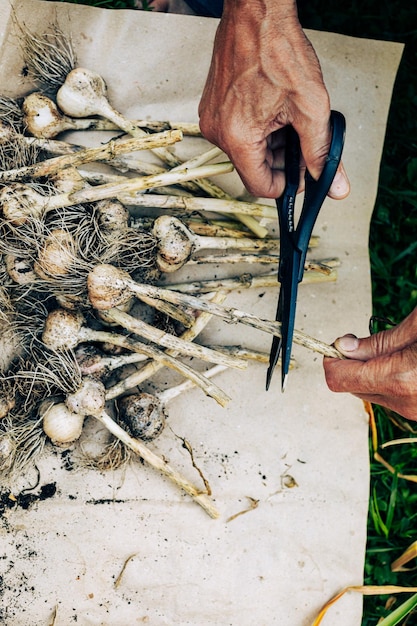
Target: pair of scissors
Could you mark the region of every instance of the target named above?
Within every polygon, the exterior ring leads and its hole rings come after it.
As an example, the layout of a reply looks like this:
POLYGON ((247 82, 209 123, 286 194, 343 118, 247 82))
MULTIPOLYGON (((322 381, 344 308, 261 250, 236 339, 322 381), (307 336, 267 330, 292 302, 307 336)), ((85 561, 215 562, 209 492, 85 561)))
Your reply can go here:
POLYGON ((299 137, 292 126, 286 127, 285 169, 286 185, 283 193, 276 201, 280 231, 280 256, 278 272, 278 279, 281 284, 277 309, 276 320, 281 322, 281 337, 274 336, 271 349, 266 385, 268 391, 274 369, 281 353, 281 389, 284 391, 288 375, 294 330, 298 285, 303 279, 306 256, 312 231, 322 205, 328 193, 341 159, 345 134, 345 118, 340 112, 331 111, 332 138, 327 158, 320 176, 316 181, 306 169, 304 199, 297 225, 295 225, 295 201, 299 185, 301 151, 299 137))

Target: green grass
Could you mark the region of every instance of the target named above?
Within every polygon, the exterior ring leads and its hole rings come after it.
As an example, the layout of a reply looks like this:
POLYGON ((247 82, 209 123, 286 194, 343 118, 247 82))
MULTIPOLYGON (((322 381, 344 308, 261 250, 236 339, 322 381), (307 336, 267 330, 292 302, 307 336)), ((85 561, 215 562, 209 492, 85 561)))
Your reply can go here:
MULTIPOLYGON (((417 8, 412 0, 352 0, 348 2, 329 0, 299 0, 300 21, 305 28, 337 32, 352 36, 405 42, 405 50, 395 85, 381 166, 378 193, 372 220, 369 245, 372 276, 374 315, 400 322, 417 304, 417 275, 415 259, 417 254, 417 82, 415 76, 417 68, 417 8)), ((364 575, 366 584, 417 586, 417 572, 392 573, 390 565, 417 537, 417 485, 398 477, 374 460, 370 442, 371 475, 367 549, 364 575)), ((384 450, 384 456, 398 473, 417 474, 417 445, 404 445, 384 450)), ((414 425, 401 420, 395 424, 388 412, 375 406, 375 415, 380 443, 413 434, 403 428, 414 425)), ((374 626, 381 617, 393 612, 384 608, 386 597, 365 597, 362 626, 374 626)), ((83 0, 83 4, 112 8, 132 8, 133 0, 83 0)), ((389 623, 417 624, 417 614, 389 623)), ((408 595, 398 597, 396 606, 405 601, 408 595)), ((376 330, 383 330, 387 326, 380 322, 376 330)), ((151 2, 145 2, 146 8, 151 8, 151 2)))

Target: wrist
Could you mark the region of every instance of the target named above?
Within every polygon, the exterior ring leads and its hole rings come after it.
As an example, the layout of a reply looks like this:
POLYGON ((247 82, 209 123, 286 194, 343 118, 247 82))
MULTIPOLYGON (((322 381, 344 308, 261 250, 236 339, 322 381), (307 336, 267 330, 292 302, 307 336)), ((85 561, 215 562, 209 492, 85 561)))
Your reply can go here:
POLYGON ((298 19, 297 4, 296 0, 224 0, 224 6, 223 13, 231 11, 235 12, 235 16, 239 17, 241 11, 243 14, 264 15, 273 14, 281 19, 286 18, 294 18, 298 19))

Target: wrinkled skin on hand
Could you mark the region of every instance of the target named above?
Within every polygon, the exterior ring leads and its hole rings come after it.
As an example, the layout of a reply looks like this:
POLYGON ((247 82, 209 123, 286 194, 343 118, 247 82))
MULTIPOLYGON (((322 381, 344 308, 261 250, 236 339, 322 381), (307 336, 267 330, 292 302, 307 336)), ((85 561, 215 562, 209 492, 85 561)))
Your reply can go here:
POLYGON ((417 308, 402 322, 394 328, 358 340, 354 335, 347 335, 336 340, 335 345, 347 358, 346 360, 324 358, 324 367, 327 384, 333 392, 349 392, 362 399, 388 408, 409 419, 417 421, 417 308))
MULTIPOLYGON (((285 126, 292 125, 299 135, 304 162, 311 174, 317 179, 321 171, 330 145, 330 105, 328 93, 324 84, 320 65, 314 50, 299 24, 295 0, 225 0, 223 15, 216 34, 211 65, 199 107, 200 125, 203 135, 225 152, 233 163, 247 189, 254 195, 273 198, 280 196, 285 184, 283 169, 285 137, 283 131, 285 126)), ((349 185, 342 165, 328 194, 335 198, 344 198, 349 192, 349 185)))

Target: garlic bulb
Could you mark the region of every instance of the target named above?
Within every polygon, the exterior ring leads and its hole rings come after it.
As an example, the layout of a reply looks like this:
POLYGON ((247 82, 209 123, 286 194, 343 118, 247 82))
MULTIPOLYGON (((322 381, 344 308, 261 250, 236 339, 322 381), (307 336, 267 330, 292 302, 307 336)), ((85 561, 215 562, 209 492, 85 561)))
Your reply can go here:
POLYGON ((65 114, 74 117, 81 118, 93 115, 101 115, 107 118, 111 118, 114 112, 107 99, 107 88, 105 82, 101 76, 90 70, 83 68, 75 68, 68 74, 64 83, 57 92, 56 100, 59 107, 65 114))
POLYGON ((76 258, 75 248, 76 250, 75 242, 71 234, 67 231, 63 229, 53 229, 46 238, 44 244, 39 252, 37 261, 34 264, 34 272, 41 278, 47 280, 51 277, 66 275, 70 270, 76 258))
POLYGON ((95 208, 98 214, 98 222, 100 226, 108 232, 115 232, 127 229, 129 224, 129 213, 125 206, 120 201, 113 199, 99 200, 95 205, 95 208))
POLYGON ((188 230, 181 221, 168 215, 164 215, 159 217, 155 220, 152 232, 158 241, 157 265, 160 270, 164 272, 173 272, 182 267, 190 257, 193 251, 194 246, 188 230))
POLYGON ((66 396, 65 403, 66 407, 71 411, 85 416, 90 415, 98 415, 104 410, 105 404, 105 388, 102 382, 95 378, 89 376, 84 378, 83 379, 81 385, 74 393, 71 393, 66 396))
POLYGON ((130 281, 130 277, 128 273, 113 266, 106 264, 102 264, 95 267, 89 274, 87 279, 88 297, 93 307, 99 310, 103 310, 116 307, 129 300, 132 294, 126 281, 130 281))
POLYGON ((14 282, 20 285, 26 285, 35 282, 38 278, 31 264, 30 260, 24 257, 19 257, 9 254, 5 255, 5 264, 7 273, 14 282))
POLYGON ((45 95, 39 92, 36 92, 29 95, 24 99, 22 107, 24 115, 24 122, 27 132, 35 137, 47 139, 55 137, 58 134, 67 130, 88 128, 90 124, 90 120, 86 120, 82 125, 79 119, 75 121, 60 112, 55 103, 45 95))
POLYGON ((141 393, 122 397, 119 401, 118 405, 119 411, 119 421, 126 425, 129 433, 134 437, 146 441, 151 441, 161 434, 165 426, 166 420, 166 412, 160 400, 154 395, 147 393, 141 393))
POLYGON ((22 225, 31 217, 36 218, 40 218, 44 211, 44 207, 47 199, 30 187, 25 184, 17 183, 11 183, 0 189, 0 207, 3 212, 3 216, 14 225, 22 225))
POLYGON ((47 346, 53 350, 73 349, 77 346, 80 340, 80 333, 84 319, 81 313, 62 309, 58 309, 49 313, 46 319, 43 333, 42 340, 47 346))
POLYGON ((84 420, 84 416, 70 411, 63 402, 57 403, 47 401, 41 404, 39 413, 42 418, 42 424, 44 432, 54 445, 61 447, 65 447, 70 445, 76 441, 81 436, 84 420))

